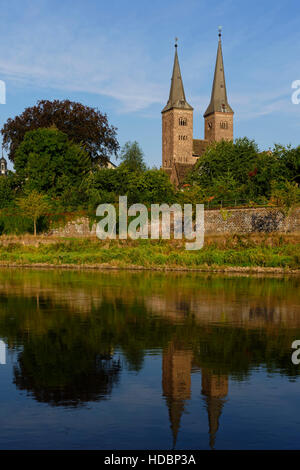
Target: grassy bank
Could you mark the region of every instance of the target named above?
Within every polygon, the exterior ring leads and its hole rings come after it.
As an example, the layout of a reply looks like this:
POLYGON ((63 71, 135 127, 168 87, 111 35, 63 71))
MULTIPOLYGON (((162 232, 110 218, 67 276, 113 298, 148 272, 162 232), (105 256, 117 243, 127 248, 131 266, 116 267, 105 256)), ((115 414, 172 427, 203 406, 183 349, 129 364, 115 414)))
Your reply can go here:
POLYGON ((74 239, 28 238, 0 238, 0 264, 26 266, 30 265, 73 266, 124 268, 140 267, 150 269, 205 269, 210 270, 228 268, 279 268, 283 270, 300 270, 300 244, 298 240, 293 240, 283 236, 238 236, 234 237, 207 240, 203 249, 196 251, 186 251, 183 241, 152 241, 148 240, 126 241, 115 240, 102 242, 98 240, 74 239))

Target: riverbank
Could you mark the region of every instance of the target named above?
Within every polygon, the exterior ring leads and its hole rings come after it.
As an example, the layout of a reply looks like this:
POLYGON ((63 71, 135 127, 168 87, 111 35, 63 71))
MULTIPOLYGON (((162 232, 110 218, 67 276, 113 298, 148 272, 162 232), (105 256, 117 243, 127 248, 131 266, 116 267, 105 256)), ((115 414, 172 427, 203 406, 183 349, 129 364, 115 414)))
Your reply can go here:
POLYGON ((53 239, 49 237, 0 237, 0 266, 21 267, 91 269, 122 269, 145 270, 193 271, 227 272, 286 273, 300 274, 300 245, 299 240, 288 236, 269 235, 219 237, 208 239, 202 249, 197 251, 186 251, 183 241, 157 240, 120 240, 100 241, 96 239, 53 239))

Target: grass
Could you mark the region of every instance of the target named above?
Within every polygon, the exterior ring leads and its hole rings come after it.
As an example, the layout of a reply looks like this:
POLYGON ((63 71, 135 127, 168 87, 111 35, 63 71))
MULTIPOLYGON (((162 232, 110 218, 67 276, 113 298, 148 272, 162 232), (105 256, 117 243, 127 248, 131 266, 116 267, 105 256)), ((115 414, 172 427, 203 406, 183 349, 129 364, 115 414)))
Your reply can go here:
POLYGON ((0 237, 0 265, 35 265, 39 264, 59 266, 64 265, 82 266, 87 265, 103 265, 123 268, 136 266, 145 268, 196 269, 205 269, 238 267, 245 268, 280 268, 285 270, 300 269, 300 245, 299 240, 292 239, 287 236, 272 235, 256 236, 237 236, 213 238, 208 239, 202 249, 197 251, 187 251, 183 241, 122 240, 101 241, 96 239, 53 239, 49 237, 0 237))

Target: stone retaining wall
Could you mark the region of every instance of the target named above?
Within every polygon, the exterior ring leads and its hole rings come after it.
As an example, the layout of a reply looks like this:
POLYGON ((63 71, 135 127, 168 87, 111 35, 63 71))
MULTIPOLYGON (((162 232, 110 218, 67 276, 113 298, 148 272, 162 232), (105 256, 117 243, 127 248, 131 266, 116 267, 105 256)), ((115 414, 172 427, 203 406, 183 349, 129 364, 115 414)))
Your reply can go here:
MULTIPOLYGON (((205 234, 210 235, 265 232, 268 233, 274 232, 283 233, 300 233, 300 208, 296 208, 286 217, 282 210, 271 208, 248 208, 250 209, 208 210, 205 211, 205 234)), ((49 232, 53 235, 64 237, 96 237, 96 223, 90 229, 90 223, 88 218, 82 217, 81 218, 68 222, 64 227, 54 228, 49 232)))

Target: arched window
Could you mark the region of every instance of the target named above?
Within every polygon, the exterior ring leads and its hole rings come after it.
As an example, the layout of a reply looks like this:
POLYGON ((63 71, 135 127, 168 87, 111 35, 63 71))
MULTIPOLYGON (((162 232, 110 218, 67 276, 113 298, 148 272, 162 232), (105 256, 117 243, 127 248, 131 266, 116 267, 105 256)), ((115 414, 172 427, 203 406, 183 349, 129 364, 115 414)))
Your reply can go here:
POLYGON ((220 123, 220 128, 223 129, 228 129, 228 122, 224 121, 223 121, 221 122, 220 123))
POLYGON ((179 120, 179 125, 182 126, 186 126, 187 124, 187 119, 182 117, 180 117, 179 120))

